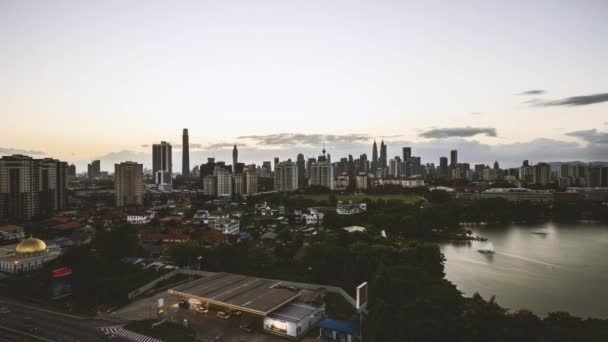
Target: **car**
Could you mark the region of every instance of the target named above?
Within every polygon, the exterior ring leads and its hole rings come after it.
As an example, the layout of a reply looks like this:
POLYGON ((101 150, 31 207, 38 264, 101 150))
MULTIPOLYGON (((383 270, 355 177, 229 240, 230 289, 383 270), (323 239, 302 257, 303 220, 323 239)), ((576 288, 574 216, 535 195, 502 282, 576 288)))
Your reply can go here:
POLYGON ((209 312, 209 309, 205 307, 198 307, 196 310, 197 313, 205 314, 209 312))
POLYGON ((238 328, 248 333, 253 333, 254 329, 254 323, 251 321, 248 321, 244 322, 238 328))
POLYGON ((217 315, 217 318, 226 320, 230 318, 230 314, 227 313, 223 311, 218 311, 216 317, 217 315))
POLYGON ((6 308, 7 307, 4 307, 0 308, 0 314, 6 314, 11 312, 10 309, 6 308))
POLYGON ((178 304, 179 308, 182 308, 187 309, 191 306, 190 305, 187 301, 182 301, 178 304))
POLYGON ((229 310, 227 313, 231 316, 233 316, 240 317, 242 313, 241 311, 235 311, 229 310))

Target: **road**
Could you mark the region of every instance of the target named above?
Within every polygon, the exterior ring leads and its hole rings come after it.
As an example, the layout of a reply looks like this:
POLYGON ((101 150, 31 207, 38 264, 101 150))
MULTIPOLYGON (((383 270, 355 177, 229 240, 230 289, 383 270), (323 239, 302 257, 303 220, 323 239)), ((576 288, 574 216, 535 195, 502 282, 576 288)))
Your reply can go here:
POLYGON ((0 298, 0 342, 9 341, 33 341, 56 342, 71 342, 106 341, 99 327, 111 325, 112 323, 93 318, 83 317, 65 314, 18 302, 10 299, 0 298))

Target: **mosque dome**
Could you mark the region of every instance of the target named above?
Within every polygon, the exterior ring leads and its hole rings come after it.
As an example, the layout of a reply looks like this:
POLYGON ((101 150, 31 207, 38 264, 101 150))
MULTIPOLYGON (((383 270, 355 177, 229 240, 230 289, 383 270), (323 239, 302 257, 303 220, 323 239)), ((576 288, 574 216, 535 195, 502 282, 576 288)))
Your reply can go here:
POLYGON ((23 256, 28 255, 45 253, 47 250, 47 246, 42 240, 31 237, 21 241, 16 247, 15 251, 18 256, 23 256))

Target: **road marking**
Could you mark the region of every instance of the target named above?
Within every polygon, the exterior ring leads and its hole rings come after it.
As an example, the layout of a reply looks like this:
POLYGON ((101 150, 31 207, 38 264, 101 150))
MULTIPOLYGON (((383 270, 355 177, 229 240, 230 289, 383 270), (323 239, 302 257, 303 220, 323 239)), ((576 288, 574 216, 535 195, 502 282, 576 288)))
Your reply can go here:
POLYGON ((24 335, 33 338, 43 341, 48 342, 56 342, 39 336, 34 335, 21 331, 20 331, 3 326, 0 326, 0 330, 1 329, 22 335, 24 335))
POLYGON ((14 305, 24 307, 30 309, 41 311, 53 314, 70 318, 83 320, 84 319, 88 319, 88 317, 77 316, 49 310, 42 308, 25 304, 19 302, 6 300, 4 299, 0 299, 0 302, 3 303, 10 305, 14 305))

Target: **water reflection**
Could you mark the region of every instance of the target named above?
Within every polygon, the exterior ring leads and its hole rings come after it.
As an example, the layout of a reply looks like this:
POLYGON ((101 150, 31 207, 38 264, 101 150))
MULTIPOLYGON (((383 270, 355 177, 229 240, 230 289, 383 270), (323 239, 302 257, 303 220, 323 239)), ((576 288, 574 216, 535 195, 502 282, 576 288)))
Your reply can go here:
POLYGON ((479 253, 484 243, 479 241, 462 241, 443 244, 441 248, 446 257, 446 270, 447 278, 456 284, 461 291, 468 295, 478 292, 486 299, 495 294, 499 304, 509 308, 516 309, 527 308, 541 315, 551 311, 568 311, 584 317, 608 317, 608 233, 608 226, 595 224, 550 224, 540 225, 514 225, 506 227, 471 227, 473 234, 487 238, 492 242, 495 254, 479 253))

